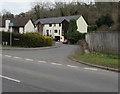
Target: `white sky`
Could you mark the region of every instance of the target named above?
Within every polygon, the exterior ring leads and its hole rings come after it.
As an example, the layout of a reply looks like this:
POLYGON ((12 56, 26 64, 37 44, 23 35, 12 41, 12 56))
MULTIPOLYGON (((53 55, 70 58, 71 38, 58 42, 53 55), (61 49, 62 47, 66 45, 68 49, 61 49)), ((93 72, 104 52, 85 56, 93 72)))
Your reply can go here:
POLYGON ((7 9, 5 10, 9 11, 14 14, 18 14, 22 12, 25 12, 31 9, 32 5, 31 4, 32 0, 0 0, 0 4, 1 8, 0 11, 3 9, 7 9))
POLYGON ((68 2, 75 1, 73 2, 77 1, 81 1, 79 2, 83 1, 87 1, 85 2, 90 1, 92 0, 0 0, 0 13, 3 9, 7 9, 5 10, 9 11, 14 14, 18 14, 22 12, 26 12, 31 9, 32 5, 32 2, 37 2, 37 1, 42 2, 46 1, 44 2, 55 2, 55 1, 59 2, 63 1, 61 2, 66 2, 70 1, 68 2))

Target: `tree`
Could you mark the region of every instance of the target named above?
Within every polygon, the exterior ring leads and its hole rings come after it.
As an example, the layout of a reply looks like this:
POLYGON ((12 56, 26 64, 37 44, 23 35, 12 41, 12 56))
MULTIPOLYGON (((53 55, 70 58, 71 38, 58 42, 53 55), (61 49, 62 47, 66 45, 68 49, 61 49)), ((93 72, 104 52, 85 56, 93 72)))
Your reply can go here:
POLYGON ((77 31, 77 27, 76 20, 75 19, 71 19, 69 23, 69 31, 70 33, 73 32, 77 31))
POLYGON ((111 27, 112 26, 114 22, 111 16, 112 15, 107 14, 106 15, 102 15, 96 22, 97 26, 100 27, 103 25, 108 25, 106 26, 111 27))
POLYGON ((2 17, 5 18, 14 18, 14 15, 10 12, 4 9, 2 11, 2 17))
POLYGON ((77 32, 77 27, 76 20, 72 19, 71 21, 70 19, 69 26, 69 32, 67 34, 67 40, 71 43, 73 44, 77 42, 78 40, 83 39, 85 34, 81 33, 78 31, 77 32))

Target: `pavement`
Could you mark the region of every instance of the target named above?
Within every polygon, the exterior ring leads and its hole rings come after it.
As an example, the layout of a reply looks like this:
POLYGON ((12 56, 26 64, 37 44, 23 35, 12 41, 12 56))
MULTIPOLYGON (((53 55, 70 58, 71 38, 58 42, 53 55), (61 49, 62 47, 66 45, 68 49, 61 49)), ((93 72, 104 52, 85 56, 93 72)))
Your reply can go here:
POLYGON ((62 42, 55 42, 55 45, 54 46, 42 47, 30 48, 24 48, 20 47, 22 48, 16 47, 0 47, 0 50, 42 50, 47 49, 60 47, 62 44, 62 42))
POLYGON ((69 59, 68 60, 68 55, 75 54, 80 52, 80 48, 76 45, 62 45, 59 47, 51 49, 39 50, 3 50, 2 53, 2 70, 3 86, 3 91, 6 92, 33 92, 118 92, 118 73, 100 69, 98 68, 91 67, 83 64, 80 64, 76 62, 69 59))

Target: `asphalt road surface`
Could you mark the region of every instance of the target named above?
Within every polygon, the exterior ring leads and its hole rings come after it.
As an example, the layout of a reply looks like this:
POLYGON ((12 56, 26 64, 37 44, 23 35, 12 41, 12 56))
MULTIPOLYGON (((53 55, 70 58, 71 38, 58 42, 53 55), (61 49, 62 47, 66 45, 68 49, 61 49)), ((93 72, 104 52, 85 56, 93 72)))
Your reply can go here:
POLYGON ((3 82, 2 86, 3 92, 118 92, 118 73, 108 71, 95 68, 91 67, 72 61, 67 58, 68 55, 73 54, 81 52, 80 51, 79 47, 75 45, 62 45, 61 47, 49 49, 41 50, 22 50, 24 51, 18 50, 3 50, 2 57, 2 75, 0 75, 0 77, 4 80, 1 82, 3 82))

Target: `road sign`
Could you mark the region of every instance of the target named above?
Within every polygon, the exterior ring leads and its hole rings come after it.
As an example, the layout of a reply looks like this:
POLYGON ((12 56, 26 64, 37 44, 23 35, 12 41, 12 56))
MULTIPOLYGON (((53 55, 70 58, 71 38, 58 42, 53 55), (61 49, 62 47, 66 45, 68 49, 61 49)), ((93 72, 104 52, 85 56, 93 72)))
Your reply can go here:
POLYGON ((11 21, 9 24, 10 27, 14 26, 14 25, 11 21))

